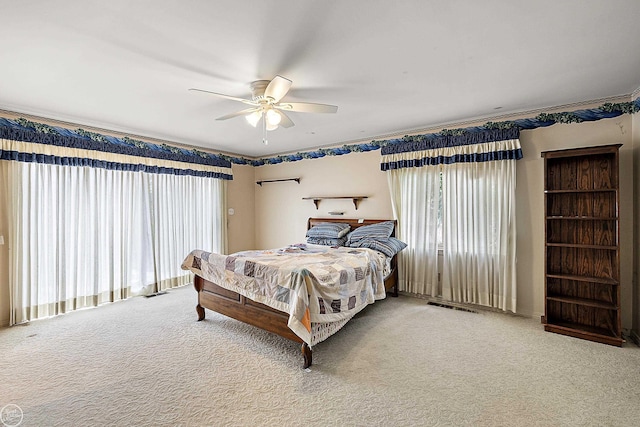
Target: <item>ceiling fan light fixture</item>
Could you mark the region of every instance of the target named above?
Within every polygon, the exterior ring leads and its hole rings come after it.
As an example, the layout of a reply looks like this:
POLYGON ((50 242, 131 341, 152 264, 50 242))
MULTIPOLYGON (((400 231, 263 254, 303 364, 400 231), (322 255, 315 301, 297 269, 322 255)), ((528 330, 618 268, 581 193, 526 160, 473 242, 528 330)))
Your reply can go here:
POLYGON ((245 117, 245 118, 250 125, 254 127, 256 127, 262 116, 262 112, 260 111, 256 111, 246 116, 245 117))
POLYGON ((277 130, 278 126, 276 123, 275 125, 270 123, 269 122, 267 119, 266 126, 266 130, 269 131, 277 130))
POLYGON ((267 121, 268 124, 276 127, 277 129, 277 125, 281 122, 282 116, 276 111, 272 109, 268 109, 266 113, 266 117, 267 121))

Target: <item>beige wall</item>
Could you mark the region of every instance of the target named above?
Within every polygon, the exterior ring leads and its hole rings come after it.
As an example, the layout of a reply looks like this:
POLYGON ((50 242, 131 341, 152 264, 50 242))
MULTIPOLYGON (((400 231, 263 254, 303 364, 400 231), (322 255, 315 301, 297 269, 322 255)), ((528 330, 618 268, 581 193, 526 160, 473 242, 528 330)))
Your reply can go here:
MULTIPOLYGON (((631 116, 578 124, 559 124, 520 133, 524 158, 517 163, 517 272, 518 313, 527 316, 540 317, 544 312, 544 232, 543 209, 543 162, 540 156, 540 151, 578 147, 622 143, 620 167, 621 185, 621 205, 622 307, 623 327, 630 328, 632 316, 632 276, 633 244, 632 237, 633 181, 632 176, 633 164, 631 140, 631 116)), ((257 167, 256 180, 301 177, 301 183, 290 182, 266 184, 256 188, 256 248, 279 247, 290 243, 303 241, 307 218, 311 216, 328 217, 328 212, 334 210, 345 211, 345 217, 379 218, 392 218, 392 211, 390 197, 385 174, 379 170, 381 151, 377 151, 257 167), (322 200, 317 211, 311 201, 302 199, 302 197, 323 196, 365 195, 370 197, 362 201, 357 212, 350 200, 322 200)))
POLYGON ((300 177, 300 184, 293 181, 284 182, 264 183, 261 187, 255 184, 256 215, 256 248, 261 249, 278 247, 297 242, 303 242, 305 238, 307 219, 311 217, 332 217, 327 212, 334 211, 344 211, 344 218, 371 218, 380 219, 393 218, 386 176, 380 169, 380 150, 363 153, 356 153, 340 156, 327 156, 323 158, 256 167, 256 180, 294 178, 300 177), (356 210, 352 201, 347 199, 331 200, 321 200, 317 210, 313 202, 302 198, 314 196, 367 196, 368 198, 361 201, 356 210))
POLYGON ((232 215, 227 212, 228 238, 227 252, 231 253, 255 248, 255 186, 255 168, 251 166, 232 164, 233 180, 228 182, 227 189, 227 204, 228 212, 234 211, 232 215))

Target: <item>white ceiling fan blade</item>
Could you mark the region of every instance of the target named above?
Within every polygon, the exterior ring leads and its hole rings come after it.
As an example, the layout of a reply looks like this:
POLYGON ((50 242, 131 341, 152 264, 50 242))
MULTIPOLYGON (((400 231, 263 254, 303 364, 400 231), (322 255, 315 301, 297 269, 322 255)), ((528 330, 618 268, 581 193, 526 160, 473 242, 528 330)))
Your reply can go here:
POLYGON ((281 116, 281 120, 279 124, 279 126, 281 126, 285 128, 288 128, 294 126, 294 124, 292 120, 282 111, 274 110, 275 111, 281 116))
POLYGON ((264 96, 268 98, 273 98, 274 102, 277 102, 284 97, 289 90, 292 84, 292 81, 278 75, 267 85, 264 94, 264 96))
POLYGON ((248 115, 254 112, 259 111, 262 109, 259 107, 254 107, 256 108, 251 108, 239 111, 223 116, 217 118, 216 120, 225 120, 239 116, 248 115))
POLYGON ((273 107, 287 111, 301 112, 314 113, 336 113, 338 108, 338 107, 333 105, 312 103, 296 102, 289 102, 285 103, 281 103, 273 107))
POLYGON ((251 105, 258 105, 257 103, 251 100, 241 98, 223 94, 205 90, 193 88, 188 89, 191 91, 195 91, 202 92, 228 99, 245 103, 251 105))

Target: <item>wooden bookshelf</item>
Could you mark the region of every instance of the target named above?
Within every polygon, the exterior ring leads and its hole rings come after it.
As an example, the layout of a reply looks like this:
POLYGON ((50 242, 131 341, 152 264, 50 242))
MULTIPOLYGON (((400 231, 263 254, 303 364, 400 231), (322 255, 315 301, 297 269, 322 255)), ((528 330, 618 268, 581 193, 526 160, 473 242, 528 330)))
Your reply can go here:
POLYGON ((619 197, 619 144, 604 146, 543 152, 545 183, 545 305, 544 327, 547 331, 618 346, 623 344, 620 309, 619 197))

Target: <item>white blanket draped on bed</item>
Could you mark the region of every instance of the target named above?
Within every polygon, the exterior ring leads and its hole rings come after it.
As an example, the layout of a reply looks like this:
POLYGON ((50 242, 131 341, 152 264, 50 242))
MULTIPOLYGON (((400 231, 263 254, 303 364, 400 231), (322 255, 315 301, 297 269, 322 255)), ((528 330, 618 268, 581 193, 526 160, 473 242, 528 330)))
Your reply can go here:
POLYGON ((312 336, 312 323, 344 323, 369 304, 385 297, 383 273, 385 265, 385 256, 376 251, 367 248, 327 247, 301 244, 273 250, 239 252, 228 256, 197 250, 192 251, 183 262, 182 267, 224 288, 238 293, 253 300, 289 314, 288 327, 304 341, 311 345, 323 340, 312 336))

